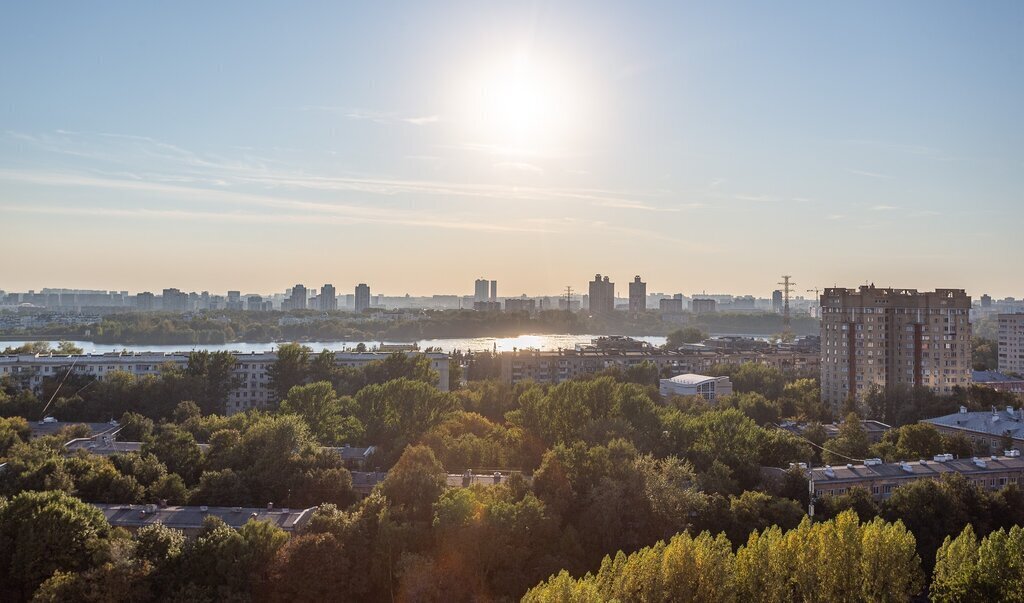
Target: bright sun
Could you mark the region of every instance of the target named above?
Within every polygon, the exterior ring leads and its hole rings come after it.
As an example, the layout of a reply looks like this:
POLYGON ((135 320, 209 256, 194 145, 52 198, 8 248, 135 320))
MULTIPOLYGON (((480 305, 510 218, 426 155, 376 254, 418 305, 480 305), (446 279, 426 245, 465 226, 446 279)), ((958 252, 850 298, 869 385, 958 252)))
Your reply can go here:
POLYGON ((549 63, 544 63, 524 52, 512 57, 481 64, 472 79, 464 97, 467 106, 465 112, 471 135, 479 142, 499 147, 503 150, 533 154, 546 153, 565 145, 578 116, 574 111, 579 105, 573 98, 572 89, 563 73, 549 63))

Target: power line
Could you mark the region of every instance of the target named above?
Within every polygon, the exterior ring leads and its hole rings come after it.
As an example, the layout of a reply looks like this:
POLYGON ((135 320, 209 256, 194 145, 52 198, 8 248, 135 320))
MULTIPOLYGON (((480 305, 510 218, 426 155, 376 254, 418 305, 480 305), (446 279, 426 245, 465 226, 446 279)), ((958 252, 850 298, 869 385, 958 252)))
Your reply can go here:
POLYGON ((772 423, 768 423, 792 436, 802 440, 814 447, 824 452, 827 452, 841 458, 863 464, 866 459, 861 459, 853 458, 826 448, 800 435, 785 429, 779 425, 772 423))
POLYGON ((77 358, 75 358, 62 379, 46 404, 43 409, 40 418, 41 421, 45 416, 46 411, 55 398, 60 389, 63 385, 66 380, 71 373, 74 367, 77 362, 77 358))

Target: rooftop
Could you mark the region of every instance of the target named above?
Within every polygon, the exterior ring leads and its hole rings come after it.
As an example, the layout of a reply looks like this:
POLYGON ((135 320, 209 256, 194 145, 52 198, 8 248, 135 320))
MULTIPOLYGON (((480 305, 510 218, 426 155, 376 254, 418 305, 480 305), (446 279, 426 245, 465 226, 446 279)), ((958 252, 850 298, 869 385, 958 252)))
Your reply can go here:
POLYGON ((55 422, 30 422, 31 437, 35 438, 53 435, 65 428, 75 426, 82 425, 89 429, 92 435, 98 435, 112 432, 118 428, 117 423, 90 423, 53 421, 55 422))
POLYGON ((669 379, 672 382, 685 385, 698 385, 713 381, 719 378, 689 373, 676 376, 669 379))
POLYGON ((961 406, 961 412, 934 418, 923 419, 919 422, 929 423, 938 426, 971 431, 996 436, 1002 436, 1008 432, 1010 436, 1016 439, 1024 439, 1024 409, 1016 409, 1009 407, 1002 409, 994 408, 990 411, 967 411, 961 406))
POLYGON ((1005 382, 1024 381, 1024 379, 1013 377, 997 371, 989 370, 983 371, 972 371, 972 381, 976 383, 986 383, 1005 382))
POLYGON ((233 528, 238 529, 251 519, 268 522, 286 531, 293 531, 307 522, 315 508, 299 509, 181 506, 160 507, 156 505, 138 505, 94 503, 104 514, 109 523, 114 527, 137 528, 156 523, 161 523, 168 527, 184 530, 200 529, 206 516, 216 516, 233 528))
POLYGON ((863 464, 828 467, 816 467, 811 470, 815 482, 832 483, 848 481, 857 481, 877 479, 893 479, 931 477, 938 477, 947 473, 975 474, 1013 470, 1024 471, 1024 458, 1000 456, 993 457, 953 459, 944 461, 934 460, 922 460, 910 462, 863 464))

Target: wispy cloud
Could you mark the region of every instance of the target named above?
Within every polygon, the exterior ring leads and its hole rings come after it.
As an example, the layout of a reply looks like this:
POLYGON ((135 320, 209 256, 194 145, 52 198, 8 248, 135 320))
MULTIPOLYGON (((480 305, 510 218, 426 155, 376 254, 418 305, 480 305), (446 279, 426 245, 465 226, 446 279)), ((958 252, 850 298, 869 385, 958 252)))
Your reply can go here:
POLYGON ((892 211, 900 209, 898 206, 880 204, 869 207, 869 210, 874 211, 892 211))
POLYGON ((847 216, 843 214, 832 214, 825 217, 826 220, 835 221, 842 220, 846 220, 847 216))
POLYGON ((300 108, 304 111, 319 111, 339 114, 349 119, 368 121, 385 125, 399 123, 404 123, 418 126, 436 123, 441 121, 441 116, 436 114, 418 115, 409 116, 391 112, 385 112, 349 107, 322 105, 308 105, 300 108))
POLYGON ((506 161, 493 164, 493 168, 499 171, 512 172, 523 172, 541 175, 544 173, 543 168, 534 164, 523 162, 516 162, 506 161))
POLYGON ((852 174, 866 177, 870 178, 881 179, 892 179, 892 177, 884 174, 873 172, 848 168, 847 171, 852 174))
POLYGON ((941 149, 927 145, 910 143, 903 143, 890 141, 866 139, 848 139, 839 142, 850 145, 870 147, 888 152, 925 158, 940 161, 954 161, 962 158, 952 156, 941 149))

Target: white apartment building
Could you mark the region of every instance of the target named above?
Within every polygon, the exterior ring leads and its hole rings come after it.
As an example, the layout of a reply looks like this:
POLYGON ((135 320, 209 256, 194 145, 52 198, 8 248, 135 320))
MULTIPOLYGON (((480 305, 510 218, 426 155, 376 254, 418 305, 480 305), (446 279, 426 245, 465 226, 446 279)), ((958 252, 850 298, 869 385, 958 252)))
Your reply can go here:
MULTIPOLYGON (((129 373, 137 377, 160 374, 162 367, 170 365, 184 369, 188 362, 188 352, 160 353, 143 352, 69 356, 61 355, 0 355, 0 377, 10 376, 37 391, 46 378, 60 378, 70 370, 76 374, 93 376, 101 380, 112 373, 120 371, 129 373)), ((234 353, 236 361, 233 372, 239 379, 241 386, 231 392, 225 406, 228 415, 254 408, 269 408, 278 400, 271 389, 268 370, 277 357, 275 352, 261 353, 234 353)), ((385 360, 390 352, 334 352, 336 365, 357 368, 376 360, 385 360)), ((438 389, 448 392, 449 356, 443 353, 403 352, 409 354, 423 354, 430 359, 431 368, 439 374, 438 389)))
POLYGON ((700 395, 710 402, 714 402, 720 397, 733 394, 731 380, 726 376, 714 377, 695 374, 684 374, 667 379, 660 379, 659 393, 664 397, 675 395, 684 396, 700 395))
POLYGON ((998 314, 998 371, 1005 373, 1024 374, 1024 313, 1016 313, 1012 314, 998 314))

